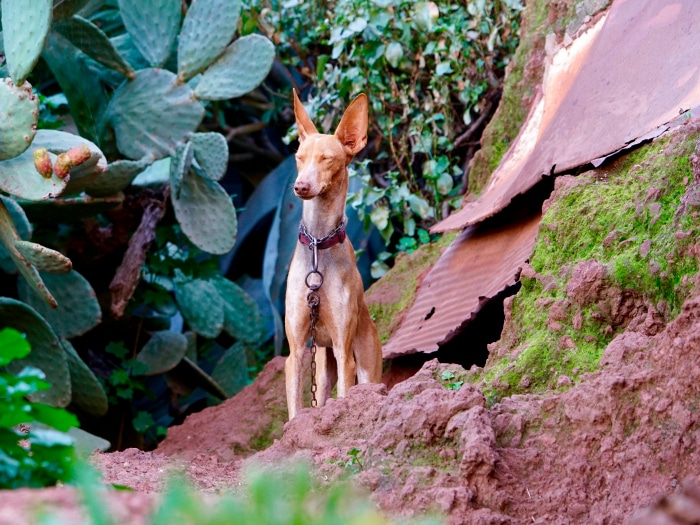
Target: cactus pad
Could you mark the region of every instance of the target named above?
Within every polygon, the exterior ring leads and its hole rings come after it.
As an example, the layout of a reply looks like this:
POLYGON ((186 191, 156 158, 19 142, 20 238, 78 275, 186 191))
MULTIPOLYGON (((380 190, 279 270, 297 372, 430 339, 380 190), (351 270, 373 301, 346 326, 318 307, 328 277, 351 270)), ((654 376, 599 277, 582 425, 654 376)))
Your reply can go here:
POLYGON ((175 280, 174 292, 177 302, 183 317, 192 330, 201 335, 208 338, 216 338, 223 329, 224 317, 224 302, 211 282, 200 279, 181 278, 175 280))
POLYGON ((246 343, 239 341, 227 350, 218 361, 210 376, 223 388, 228 397, 232 397, 243 389, 251 381, 248 372, 247 352, 246 343))
POLYGON ((108 410, 108 399, 103 387, 93 372, 80 357, 70 342, 66 340, 61 340, 61 346, 65 352, 70 375, 72 396, 71 403, 93 416, 102 416, 106 414, 108 410))
POLYGON ((228 143, 222 134, 214 132, 206 133, 195 133, 189 138, 194 147, 194 156, 199 166, 207 177, 213 180, 218 181, 225 175, 228 163, 229 153, 228 143))
POLYGON ((148 167, 151 162, 150 158, 146 158, 139 160, 118 160, 109 164, 106 172, 101 175, 85 190, 87 194, 93 197, 104 197, 115 194, 127 187, 136 176, 138 174, 148 167))
MULTIPOLYGON (((0 241, 4 246, 7 253, 16 267, 27 280, 31 286, 49 306, 55 308, 57 303, 43 282, 37 270, 17 249, 15 244, 20 238, 12 216, 4 200, 0 200, 0 241)), ((5 269, 9 266, 3 258, 4 263, 2 265, 5 269)))
MULTIPOLYGON (((23 209, 17 202, 10 198, 0 195, 0 200, 4 205, 11 221, 17 234, 16 240, 27 240, 31 238, 32 232, 32 227, 23 209)), ((6 259, 10 257, 8 252, 0 242, 0 259, 6 259)))
POLYGON ((222 100, 241 96, 255 89, 265 78, 272 67, 275 54, 274 46, 271 41, 260 35, 253 34, 238 39, 230 46, 226 50, 223 55, 204 72, 195 90, 196 97, 207 100, 222 100))
POLYGON ((70 338, 83 334, 101 322, 101 310, 94 291, 88 281, 81 275, 74 271, 63 274, 41 273, 41 277, 50 291, 54 294, 58 304, 57 309, 49 308, 37 293, 30 287, 25 279, 18 279, 18 289, 19 297, 43 316, 57 334, 63 338, 70 338))
POLYGON ((69 273, 72 269, 72 264, 69 258, 58 252, 38 244, 23 240, 19 240, 14 243, 15 247, 24 258, 39 270, 51 273, 69 273))
POLYGON ((136 359, 146 367, 141 375, 154 375, 166 372, 172 369, 180 363, 185 355, 187 350, 187 338, 182 334, 173 331, 166 330, 155 332, 139 353, 136 359))
POLYGON ((31 346, 31 352, 26 358, 10 363, 7 368, 13 373, 17 373, 27 366, 33 366, 42 370, 46 375, 47 381, 51 383, 52 387, 45 391, 41 391, 31 395, 29 399, 61 407, 67 406, 71 398, 71 384, 66 356, 58 337, 44 319, 31 307, 15 299, 0 297, 0 324, 6 327, 11 327, 25 334, 31 346))
POLYGON ((204 115, 204 108, 200 102, 195 99, 189 86, 178 84, 176 75, 166 70, 146 69, 137 72, 134 80, 125 82, 116 91, 108 107, 106 116, 115 129, 118 149, 127 157, 135 160, 151 154, 154 159, 172 155, 176 145, 184 140, 200 123, 204 115))
POLYGON ((233 337, 239 340, 251 343, 258 343, 264 335, 264 326, 261 312, 255 300, 246 293, 241 287, 229 280, 221 277, 212 280, 219 294, 224 301, 224 330, 233 337))
POLYGON ((53 11, 53 16, 54 20, 70 17, 77 13, 87 5, 90 0, 62 0, 59 2, 54 2, 55 4, 53 11))
POLYGON ((235 243, 237 228, 237 219, 235 209, 229 196, 223 188, 216 182, 201 176, 192 170, 185 174, 180 185, 179 196, 171 191, 171 198, 176 217, 181 226, 182 230, 197 247, 209 253, 216 254, 223 254, 229 251, 235 243))
POLYGON ((177 146, 175 153, 171 158, 170 169, 170 182, 172 191, 176 196, 180 196, 180 188, 184 174, 190 170, 192 163, 194 152, 194 148, 192 143, 188 141, 188 142, 177 146))
POLYGON ((19 87, 9 78, 0 79, 0 160, 12 158, 24 152, 30 145, 35 136, 39 113, 39 99, 33 92, 31 86, 27 83, 19 87))
POLYGON ((54 24, 54 29, 60 33, 69 40, 79 49, 94 60, 111 69, 118 71, 129 78, 133 78, 134 71, 126 59, 119 54, 112 42, 104 32, 91 22, 79 16, 74 17, 59 21, 54 24))
POLYGON ((17 85, 21 85, 38 60, 47 38, 52 16, 53 0, 5 0, 1 3, 4 50, 10 75, 17 85))
POLYGON ((118 0, 120 11, 125 27, 132 37, 137 48, 153 67, 160 67, 164 65, 170 54, 178 34, 181 15, 181 0, 150 0, 146 2, 142 0, 118 0))
POLYGON ((240 0, 199 0, 192 3, 185 18, 179 38, 178 53, 178 75, 181 81, 186 81, 202 71, 220 56, 233 37, 237 27, 241 9, 240 0))

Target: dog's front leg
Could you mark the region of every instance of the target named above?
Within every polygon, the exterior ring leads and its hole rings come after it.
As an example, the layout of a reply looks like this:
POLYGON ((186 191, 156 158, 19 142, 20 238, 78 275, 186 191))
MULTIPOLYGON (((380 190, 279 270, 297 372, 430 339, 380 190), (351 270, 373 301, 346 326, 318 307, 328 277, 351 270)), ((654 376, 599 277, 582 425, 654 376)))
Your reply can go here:
POLYGON ((287 359, 285 365, 286 390, 289 419, 291 421, 303 406, 302 375, 302 360, 305 347, 302 343, 301 347, 294 347, 290 348, 290 354, 287 359))
POLYGON ((316 395, 318 406, 322 407, 331 396, 332 388, 336 383, 338 376, 337 368, 335 358, 331 353, 332 349, 323 347, 318 347, 316 354, 316 375, 317 391, 316 395))

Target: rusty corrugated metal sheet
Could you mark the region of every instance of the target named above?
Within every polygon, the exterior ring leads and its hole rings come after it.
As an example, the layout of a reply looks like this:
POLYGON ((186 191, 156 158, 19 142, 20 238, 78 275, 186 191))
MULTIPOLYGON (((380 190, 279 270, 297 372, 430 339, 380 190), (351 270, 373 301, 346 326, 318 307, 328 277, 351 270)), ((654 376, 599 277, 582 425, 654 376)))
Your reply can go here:
POLYGON ((479 311, 485 300, 495 296, 507 287, 516 283, 523 263, 530 257, 536 237, 540 220, 540 212, 516 221, 491 221, 470 227, 459 235, 444 253, 422 282, 413 305, 407 313, 401 325, 384 346, 384 358, 390 358, 418 352, 432 352, 458 332, 479 311))
POLYGON ((568 47, 556 53, 547 68, 542 89, 521 132, 498 167, 481 197, 433 227, 434 232, 460 229, 494 215, 507 206, 513 198, 535 185, 544 174, 559 173, 609 155, 645 135, 663 131, 660 127, 678 117, 679 111, 700 106, 700 3, 696 0, 616 0, 606 15, 568 47))

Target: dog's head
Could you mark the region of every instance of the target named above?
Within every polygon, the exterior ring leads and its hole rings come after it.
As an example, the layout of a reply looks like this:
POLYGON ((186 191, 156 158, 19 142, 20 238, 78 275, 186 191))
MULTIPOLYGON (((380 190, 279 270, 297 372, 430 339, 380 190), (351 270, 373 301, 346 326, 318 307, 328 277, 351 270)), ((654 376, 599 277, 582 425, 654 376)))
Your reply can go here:
POLYGON ((298 129, 300 146, 296 155, 298 174, 294 187, 294 192, 298 197, 307 200, 323 194, 330 187, 335 186, 338 177, 345 177, 347 166, 355 155, 363 149, 367 143, 368 111, 368 101, 366 95, 360 94, 351 103, 346 110, 334 135, 319 134, 294 90, 294 110, 298 129))

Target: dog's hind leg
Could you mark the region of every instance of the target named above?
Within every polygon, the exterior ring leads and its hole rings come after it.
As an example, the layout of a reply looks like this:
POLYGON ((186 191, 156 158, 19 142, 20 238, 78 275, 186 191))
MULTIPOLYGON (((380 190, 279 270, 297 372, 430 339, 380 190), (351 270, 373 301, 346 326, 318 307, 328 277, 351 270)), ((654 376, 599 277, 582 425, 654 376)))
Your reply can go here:
POLYGON ((317 390, 316 395, 318 406, 322 407, 331 396, 332 389, 337 381, 338 373, 336 361, 332 353, 332 348, 318 347, 316 354, 316 376, 317 390))
MULTIPOLYGON (((358 384, 369 383, 377 383, 381 382, 382 372, 382 349, 377 335, 376 330, 367 329, 358 331, 353 341, 353 352, 355 359, 358 384)), ((368 320, 370 315, 367 315, 368 320)))

